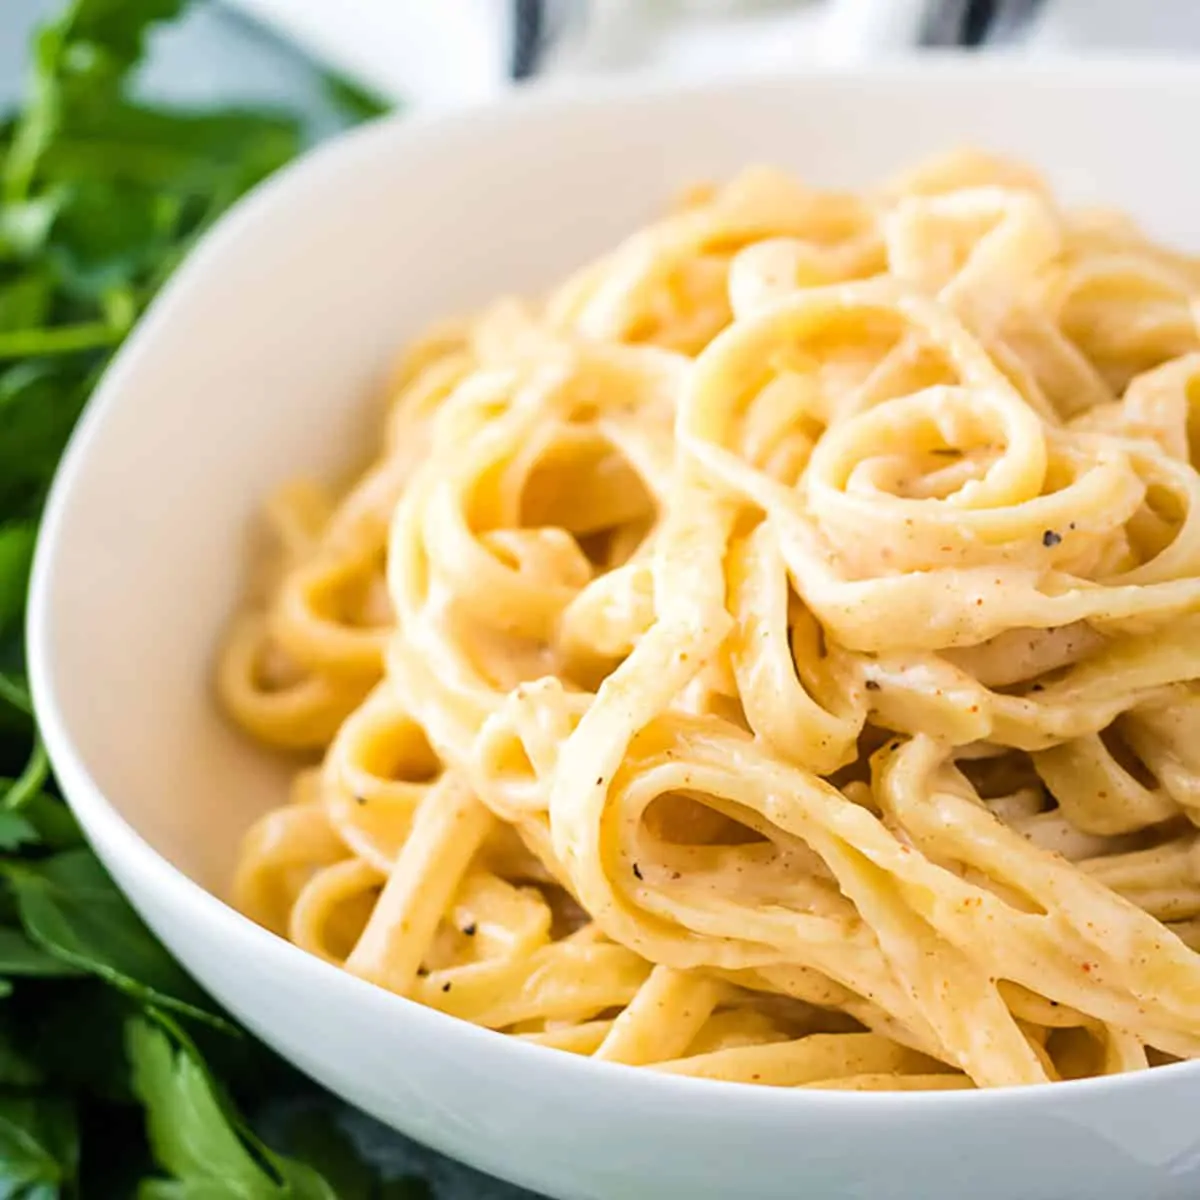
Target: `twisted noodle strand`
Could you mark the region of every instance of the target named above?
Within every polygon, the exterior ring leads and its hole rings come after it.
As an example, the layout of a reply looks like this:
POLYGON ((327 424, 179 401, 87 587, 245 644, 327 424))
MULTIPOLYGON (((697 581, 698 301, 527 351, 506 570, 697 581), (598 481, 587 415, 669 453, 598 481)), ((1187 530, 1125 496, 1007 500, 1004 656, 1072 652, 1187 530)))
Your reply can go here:
POLYGON ((259 740, 322 760, 300 766, 292 799, 247 833, 234 886, 237 904, 271 930, 393 992, 542 1046, 677 1074, 778 1086, 913 1090, 1003 1086, 1126 1072, 1200 1052, 1200 412, 1199 263, 1148 242, 1125 217, 1063 210, 1032 171, 978 153, 946 155, 864 194, 824 193, 767 168, 688 193, 674 211, 536 302, 502 301, 473 319, 438 326, 395 371, 380 457, 338 499, 297 484, 267 507, 274 540, 222 653, 217 685, 228 712, 259 740))

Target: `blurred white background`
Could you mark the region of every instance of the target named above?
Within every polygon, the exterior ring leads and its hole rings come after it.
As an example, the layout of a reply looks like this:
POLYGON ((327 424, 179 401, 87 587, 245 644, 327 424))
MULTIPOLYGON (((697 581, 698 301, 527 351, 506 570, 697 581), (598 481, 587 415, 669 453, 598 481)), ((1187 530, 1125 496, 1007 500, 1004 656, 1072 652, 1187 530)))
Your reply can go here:
MULTIPOLYGON (((1200 54, 1200 0, 997 0, 972 6, 968 0, 545 0, 543 25, 548 31, 536 73, 556 77, 629 70, 710 75, 755 68, 782 69, 808 62, 902 52, 915 47, 923 31, 961 29, 969 9, 992 14, 988 47, 1030 53, 1160 51, 1200 54)), ((509 86, 516 3, 498 0, 226 0, 310 54, 393 99, 442 104, 484 99, 509 86)), ((200 5, 157 51, 148 85, 153 91, 185 97, 300 98, 307 77, 298 55, 215 5, 200 5)), ((11 96, 17 89, 28 30, 57 0, 0 0, 0 96, 11 96)))

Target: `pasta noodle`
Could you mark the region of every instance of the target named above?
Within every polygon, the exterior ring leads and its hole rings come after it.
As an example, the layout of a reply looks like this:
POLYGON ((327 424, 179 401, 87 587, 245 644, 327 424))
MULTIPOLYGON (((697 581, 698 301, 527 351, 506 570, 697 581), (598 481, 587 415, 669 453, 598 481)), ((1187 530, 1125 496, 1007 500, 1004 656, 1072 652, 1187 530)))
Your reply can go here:
POLYGON ((957 152, 861 194, 823 193, 769 168, 689 191, 669 213, 538 301, 503 300, 471 320, 441 325, 409 351, 393 379, 379 458, 339 497, 296 484, 267 508, 275 540, 222 652, 217 683, 226 710, 257 739, 301 756, 291 804, 265 815, 245 837, 234 892, 246 914, 307 950, 400 995, 543 1047, 677 1074, 774 1086, 909 1090, 1009 1086, 1139 1070, 1200 1053, 1200 262, 1152 244, 1123 216, 1063 209, 1033 171, 980 154, 957 152))

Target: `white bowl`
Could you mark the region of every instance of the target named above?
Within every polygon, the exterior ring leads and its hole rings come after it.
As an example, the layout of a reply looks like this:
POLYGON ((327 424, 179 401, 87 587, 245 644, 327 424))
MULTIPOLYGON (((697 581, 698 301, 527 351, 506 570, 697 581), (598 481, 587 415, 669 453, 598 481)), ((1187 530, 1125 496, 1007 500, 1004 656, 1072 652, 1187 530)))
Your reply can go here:
POLYGON ((282 794, 282 771, 231 731, 212 707, 209 688, 215 637, 243 581, 247 532, 271 485, 345 461, 367 434, 364 401, 398 343, 428 321, 510 289, 538 287, 614 241, 683 182, 758 160, 778 161, 824 183, 863 183, 928 151, 967 142, 1031 158, 1070 196, 1128 207, 1168 238, 1196 238, 1200 175, 1188 146, 1200 100, 1200 71, 1178 64, 1041 67, 967 60, 680 90, 641 85, 578 95, 531 95, 481 112, 377 123, 318 151, 246 201, 190 258, 110 369, 68 452, 46 515, 33 586, 30 646, 34 697, 55 768, 91 843, 146 920, 198 979, 252 1030, 321 1083, 398 1129, 488 1171, 558 1197, 594 1200, 761 1198, 1116 1200, 1196 1194, 1200 1184, 1200 1063, 1080 1083, 993 1092, 877 1095, 771 1090, 671 1077, 594 1062, 506 1039, 420 1007, 337 971, 255 926, 221 902, 239 832, 282 794))

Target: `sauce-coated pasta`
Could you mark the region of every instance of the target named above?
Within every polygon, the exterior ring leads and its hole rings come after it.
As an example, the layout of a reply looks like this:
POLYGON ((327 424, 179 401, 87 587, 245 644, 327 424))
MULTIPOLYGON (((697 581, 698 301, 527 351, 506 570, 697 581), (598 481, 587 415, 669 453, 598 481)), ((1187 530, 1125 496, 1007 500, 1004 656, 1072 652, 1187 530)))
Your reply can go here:
POLYGON ((874 1089, 986 1088, 1130 1071, 1200 1054, 1200 660, 1200 263, 1148 242, 1124 216, 1062 209, 1034 173, 981 154, 951 154, 863 194, 818 192, 768 168, 689 192, 671 212, 537 302, 503 301, 472 320, 440 326, 408 352, 396 376, 379 458, 340 498, 296 484, 269 505, 276 547, 222 650, 218 688, 228 712, 261 741, 321 758, 298 771, 292 803, 258 821, 243 845, 235 901, 258 922, 365 979, 463 1019, 568 1052, 680 1074, 769 1085, 874 1089))

